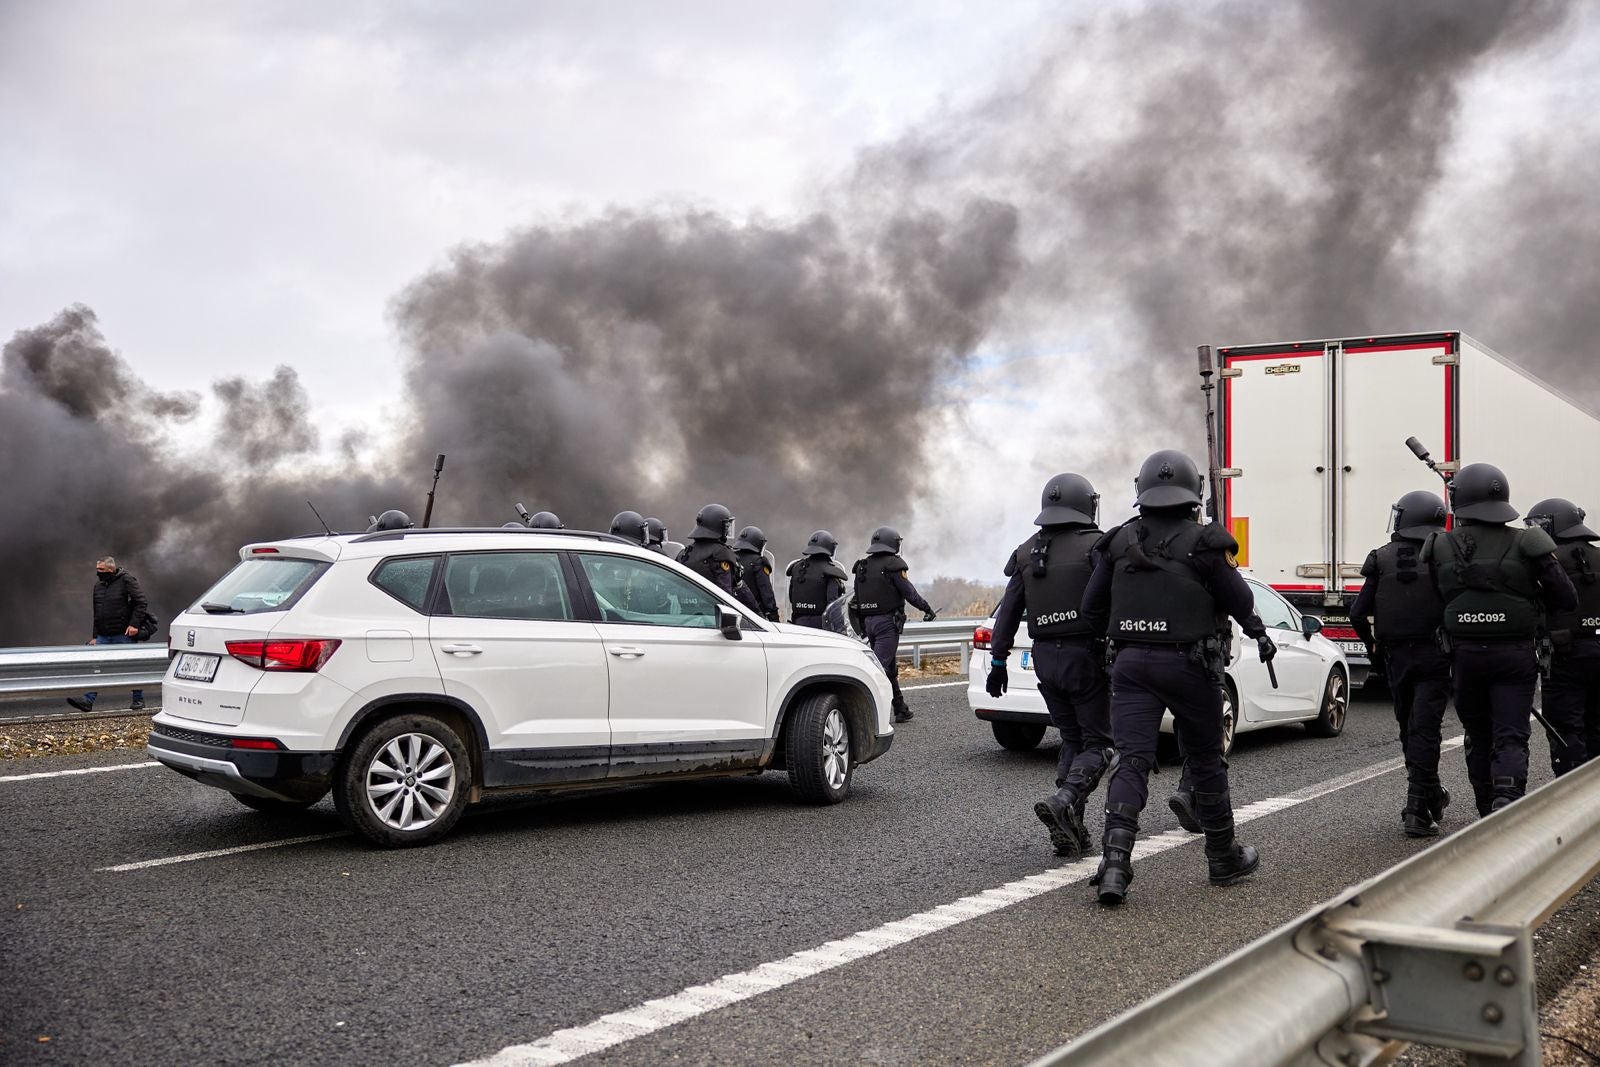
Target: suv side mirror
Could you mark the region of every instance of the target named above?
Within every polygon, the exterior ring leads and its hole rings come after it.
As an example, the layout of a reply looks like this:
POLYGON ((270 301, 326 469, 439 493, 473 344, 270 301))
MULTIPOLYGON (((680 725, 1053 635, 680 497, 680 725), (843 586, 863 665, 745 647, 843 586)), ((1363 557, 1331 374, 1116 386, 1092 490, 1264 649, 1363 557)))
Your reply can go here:
POLYGON ((1323 621, 1320 617, 1309 615, 1302 615, 1300 621, 1301 632, 1308 639, 1315 634, 1322 632, 1324 626, 1323 621))
POLYGON ((731 608, 724 605, 717 605, 716 610, 717 625, 723 637, 729 640, 742 640, 742 634, 741 630, 742 618, 738 612, 731 608))

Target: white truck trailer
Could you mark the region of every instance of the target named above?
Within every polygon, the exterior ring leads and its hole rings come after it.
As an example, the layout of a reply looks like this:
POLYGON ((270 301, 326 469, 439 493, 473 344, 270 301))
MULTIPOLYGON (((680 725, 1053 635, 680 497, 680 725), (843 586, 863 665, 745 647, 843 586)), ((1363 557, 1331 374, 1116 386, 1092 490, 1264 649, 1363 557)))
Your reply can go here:
POLYGON ((1404 442, 1415 435, 1446 473, 1472 462, 1491 462, 1507 473, 1514 505, 1522 512, 1541 499, 1558 495, 1600 514, 1600 415, 1461 332, 1436 332, 1225 347, 1218 349, 1220 380, 1218 449, 1223 470, 1223 518, 1241 545, 1239 562, 1306 612, 1324 617, 1325 635, 1344 646, 1359 681, 1368 666, 1346 610, 1361 587, 1360 569, 1368 551, 1386 541, 1391 504, 1416 488, 1444 492, 1443 481, 1415 458, 1404 442))

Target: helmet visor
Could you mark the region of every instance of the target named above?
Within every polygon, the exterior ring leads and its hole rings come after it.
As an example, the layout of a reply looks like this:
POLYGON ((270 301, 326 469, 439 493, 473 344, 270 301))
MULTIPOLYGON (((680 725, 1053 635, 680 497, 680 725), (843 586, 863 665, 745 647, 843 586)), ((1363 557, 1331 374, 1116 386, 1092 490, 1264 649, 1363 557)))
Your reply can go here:
POLYGON ((1390 515, 1386 532, 1392 536, 1400 529, 1403 517, 1403 509, 1397 504, 1391 506, 1390 515))

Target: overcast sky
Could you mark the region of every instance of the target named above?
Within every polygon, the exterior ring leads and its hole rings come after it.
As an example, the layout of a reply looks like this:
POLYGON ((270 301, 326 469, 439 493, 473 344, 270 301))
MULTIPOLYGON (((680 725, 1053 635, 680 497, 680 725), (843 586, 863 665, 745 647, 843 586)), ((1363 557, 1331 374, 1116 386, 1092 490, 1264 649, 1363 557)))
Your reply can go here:
MULTIPOLYGON (((1109 5, 1035 0, 902 3, 254 3, 0 0, 0 334, 37 325, 75 301, 93 306, 108 340, 152 386, 201 392, 225 374, 267 378, 279 363, 295 366, 336 443, 339 429, 379 422, 399 397, 400 346, 389 313, 394 296, 464 243, 496 241, 522 226, 591 217, 610 206, 703 205, 735 216, 785 217, 815 202, 818 189, 848 172, 861 150, 990 99, 1032 66, 1063 18, 1109 5)), ((1063 466, 1049 434, 1117 432, 1093 402, 1095 379, 1106 371, 1065 332, 1038 350, 992 339, 956 391, 930 453, 952 476, 915 510, 936 569, 991 578, 1006 548, 1027 533, 1040 481, 1063 466), (1069 402, 1040 405, 1046 388, 1069 402), (974 525, 1003 532, 974 539, 974 525)), ((1507 166, 1507 146, 1594 112, 1593 52, 1570 46, 1494 67, 1463 87, 1464 131, 1442 163, 1442 189, 1507 166)), ((1109 515, 1120 517, 1131 494, 1123 482, 1105 489, 1109 515)), ((1567 40, 1596 37, 1592 7, 1567 40)), ((1439 227, 1460 230, 1460 220, 1444 213, 1439 227)))

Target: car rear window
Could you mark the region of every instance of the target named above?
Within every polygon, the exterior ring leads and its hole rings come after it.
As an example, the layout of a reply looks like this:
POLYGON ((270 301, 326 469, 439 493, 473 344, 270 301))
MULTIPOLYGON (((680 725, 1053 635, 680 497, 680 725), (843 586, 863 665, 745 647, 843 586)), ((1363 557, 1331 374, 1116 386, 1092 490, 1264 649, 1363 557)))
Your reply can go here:
POLYGON ((215 614, 251 614, 284 610, 310 587, 330 565, 326 562, 280 557, 272 559, 254 558, 241 561, 198 600, 191 610, 202 610, 215 614))
POLYGON ((373 574, 372 580, 375 585, 408 606, 420 612, 423 610, 438 558, 437 556, 397 558, 384 561, 373 574))

